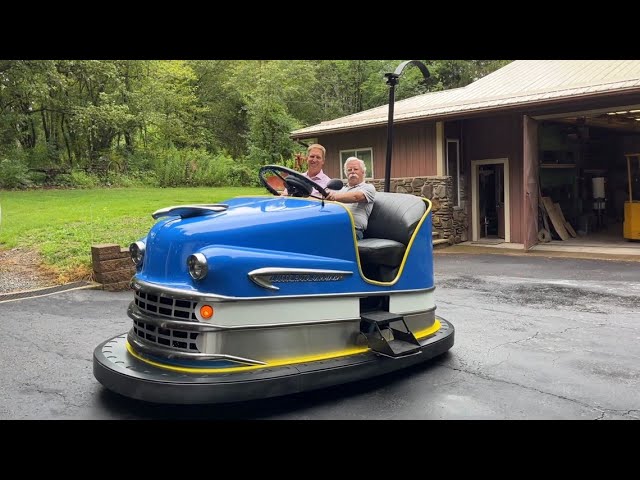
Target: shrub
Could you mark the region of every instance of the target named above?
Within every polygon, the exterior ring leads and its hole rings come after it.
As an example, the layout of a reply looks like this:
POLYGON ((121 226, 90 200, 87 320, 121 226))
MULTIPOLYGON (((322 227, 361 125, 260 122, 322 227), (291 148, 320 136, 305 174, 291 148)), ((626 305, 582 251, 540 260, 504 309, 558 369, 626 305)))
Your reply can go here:
POLYGON ((100 185, 101 183, 98 177, 94 175, 89 174, 82 170, 73 170, 69 176, 69 183, 76 188, 94 188, 100 185))
POLYGON ((177 149, 171 149, 161 153, 154 160, 154 169, 157 179, 157 185, 161 187, 173 187, 182 185, 186 185, 185 171, 186 171, 184 160, 177 149))
POLYGON ((0 187, 8 189, 25 188, 31 185, 31 181, 28 174, 28 169, 21 157, 14 157, 10 159, 8 158, 0 159, 0 187))

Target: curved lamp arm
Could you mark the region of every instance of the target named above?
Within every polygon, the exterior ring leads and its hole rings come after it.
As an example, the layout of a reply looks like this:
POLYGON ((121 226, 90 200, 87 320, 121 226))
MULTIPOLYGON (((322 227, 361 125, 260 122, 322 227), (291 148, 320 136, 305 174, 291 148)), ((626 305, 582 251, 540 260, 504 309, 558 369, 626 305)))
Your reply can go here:
POLYGON ((404 69, 409 65, 414 65, 418 67, 422 73, 425 81, 431 76, 427 68, 421 61, 415 60, 410 60, 401 63, 393 73, 387 73, 383 76, 387 78, 386 83, 390 86, 389 95, 388 137, 387 142, 387 149, 385 171, 385 178, 384 191, 389 193, 391 173, 391 164, 393 140, 393 120, 394 112, 395 88, 404 69))

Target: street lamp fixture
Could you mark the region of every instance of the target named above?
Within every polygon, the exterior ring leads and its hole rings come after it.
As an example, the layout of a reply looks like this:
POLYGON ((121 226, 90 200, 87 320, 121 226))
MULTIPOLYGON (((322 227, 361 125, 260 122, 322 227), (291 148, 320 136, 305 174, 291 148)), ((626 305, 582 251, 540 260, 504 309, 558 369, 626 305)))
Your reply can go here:
POLYGON ((387 73, 383 76, 387 78, 386 83, 390 86, 389 95, 388 131, 385 173, 385 178, 384 191, 389 192, 390 186, 392 150, 393 144, 393 120, 394 112, 395 88, 403 71, 408 65, 412 64, 418 67, 424 76, 424 83, 431 76, 426 66, 421 62, 417 60, 409 60, 400 64, 393 73, 387 73))

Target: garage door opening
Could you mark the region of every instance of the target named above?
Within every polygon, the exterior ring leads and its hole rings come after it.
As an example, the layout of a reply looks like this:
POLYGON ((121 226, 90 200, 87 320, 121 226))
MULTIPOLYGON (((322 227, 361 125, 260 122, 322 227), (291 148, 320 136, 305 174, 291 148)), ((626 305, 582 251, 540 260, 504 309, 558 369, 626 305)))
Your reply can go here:
MULTIPOLYGON (((540 209, 539 227, 544 228, 544 215, 548 215, 547 222, 553 240, 590 246, 633 246, 623 235, 625 208, 629 193, 629 176, 626 153, 640 152, 640 109, 624 109, 589 115, 547 119, 539 122, 538 137, 539 183, 541 197, 551 199, 539 203, 543 205, 555 205, 558 217, 567 221, 565 236, 553 226, 548 212, 540 209)), ((640 191, 640 179, 631 178, 632 183, 638 181, 640 191)))

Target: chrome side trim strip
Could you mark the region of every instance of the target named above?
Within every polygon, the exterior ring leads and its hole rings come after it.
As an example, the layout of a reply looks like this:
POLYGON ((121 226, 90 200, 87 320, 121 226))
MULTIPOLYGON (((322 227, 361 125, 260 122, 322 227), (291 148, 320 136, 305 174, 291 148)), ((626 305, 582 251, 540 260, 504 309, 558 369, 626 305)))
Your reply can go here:
MULTIPOLYGON (((143 314, 133 302, 129 305, 127 313, 130 318, 134 320, 155 325, 161 328, 167 328, 201 332, 216 332, 238 330, 263 329, 270 328, 297 327, 321 324, 331 324, 347 322, 352 322, 360 318, 352 318, 336 320, 322 320, 294 323, 296 322, 276 323, 252 324, 233 326, 226 326, 201 322, 192 322, 168 319, 155 317, 143 314)), ((423 311, 427 313, 437 308, 435 307, 423 311)), ((418 313, 423 312, 412 312, 411 314, 418 313)))
POLYGON ((262 361, 225 354, 215 354, 197 353, 185 352, 147 344, 129 333, 126 340, 139 352, 167 358, 176 358, 194 360, 228 360, 242 363, 250 365, 267 365, 262 361))
POLYGON ((351 271, 328 270, 316 269, 290 268, 283 268, 272 267, 268 268, 262 268, 254 270, 248 273, 249 278, 258 285, 264 288, 272 290, 279 290, 279 288, 271 283, 273 282, 316 282, 337 281, 341 280, 347 276, 352 275, 351 271))
POLYGON ((398 293, 404 293, 429 292, 435 290, 435 286, 421 289, 401 290, 393 290, 379 291, 319 294, 286 295, 278 296, 242 297, 235 297, 216 294, 198 293, 188 290, 174 288, 170 288, 138 279, 134 276, 131 281, 130 285, 132 289, 137 290, 143 289, 148 292, 155 293, 174 298, 189 300, 217 302, 234 301, 275 300, 302 298, 338 297, 351 296, 357 296, 364 297, 386 295, 398 293))
POLYGON ((228 209, 228 205, 224 204, 200 204, 196 205, 183 205, 166 207, 153 212, 152 217, 156 219, 166 216, 179 216, 182 218, 186 218, 224 211, 228 209))

